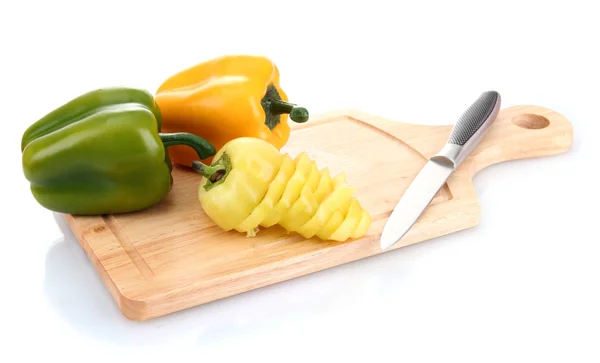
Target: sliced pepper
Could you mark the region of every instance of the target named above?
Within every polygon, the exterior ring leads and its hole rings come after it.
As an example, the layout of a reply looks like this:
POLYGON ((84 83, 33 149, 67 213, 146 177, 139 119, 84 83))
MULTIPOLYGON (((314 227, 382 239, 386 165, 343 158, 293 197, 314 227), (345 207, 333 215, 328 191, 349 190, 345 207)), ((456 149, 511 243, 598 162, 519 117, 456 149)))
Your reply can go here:
MULTIPOLYGON (((305 122, 309 119, 308 110, 288 102, 288 97, 280 86, 280 75, 277 66, 269 59, 262 56, 240 55, 227 55, 200 63, 173 75, 164 81, 156 91, 155 98, 162 112, 164 132, 187 132, 201 136, 207 140, 219 150, 230 140, 241 137, 253 137, 263 139, 279 149, 286 144, 290 136, 290 128, 287 121, 288 117, 295 122, 305 122)), ((190 167, 197 156, 191 149, 175 146, 170 151, 173 162, 190 167)), ((204 163, 210 163, 213 158, 205 158, 204 163)))
POLYGON ((192 162, 192 168, 202 175, 198 192, 198 198, 204 212, 223 230, 235 230, 239 232, 246 232, 247 236, 255 236, 260 227, 268 228, 276 224, 284 228, 289 232, 296 232, 308 238, 314 237, 342 241, 352 238, 362 237, 367 231, 371 223, 370 216, 353 195, 355 189, 347 184, 345 174, 341 173, 331 179, 328 168, 320 170, 305 152, 293 159, 287 154, 282 154, 272 145, 261 139, 249 137, 242 137, 229 141, 217 152, 210 166, 198 160, 192 162))
POLYGON ((257 207, 254 208, 252 212, 240 225, 236 227, 236 230, 240 232, 254 233, 255 228, 263 221, 281 197, 285 189, 287 183, 295 171, 295 164, 289 155, 285 154, 277 175, 271 182, 268 190, 264 197, 257 207))
POLYGON ((161 113, 150 92, 138 89, 121 87, 97 89, 80 95, 36 121, 23 134, 21 144, 23 173, 30 184, 31 192, 38 203, 50 210, 63 213, 84 215, 134 212, 151 206, 162 200, 172 188, 173 179, 171 175, 172 167, 167 148, 176 145, 185 145, 195 152, 198 158, 205 158, 215 154, 215 147, 199 136, 188 133, 161 133, 161 113))

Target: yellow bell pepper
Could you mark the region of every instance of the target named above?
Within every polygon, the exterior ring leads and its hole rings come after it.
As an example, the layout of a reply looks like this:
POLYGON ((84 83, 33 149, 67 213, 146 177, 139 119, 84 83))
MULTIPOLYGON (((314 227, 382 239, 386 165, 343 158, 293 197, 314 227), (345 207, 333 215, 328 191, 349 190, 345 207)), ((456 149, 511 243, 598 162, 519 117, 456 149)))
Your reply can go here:
MULTIPOLYGON (((286 93, 280 87, 280 75, 277 66, 269 59, 263 56, 241 55, 228 55, 197 64, 171 76, 158 89, 154 98, 161 111, 163 132, 186 132, 201 136, 219 150, 230 140, 241 137, 254 137, 267 141, 279 150, 289 140, 290 130, 287 119, 289 114, 291 120, 298 122, 306 122, 309 117, 307 109, 289 103, 286 93)), ((172 146, 169 151, 173 162, 188 167, 198 156, 185 147, 172 146)), ((212 157, 203 160, 210 164, 212 157)))
POLYGON ((226 231, 235 230, 254 237, 261 226, 265 228, 278 224, 289 232, 295 232, 306 238, 318 237, 323 240, 345 241, 350 238, 361 238, 367 231, 371 223, 371 217, 354 196, 355 188, 347 184, 345 173, 340 173, 332 179, 328 168, 319 170, 315 162, 304 152, 293 159, 288 154, 284 154, 271 144, 258 138, 244 137, 231 140, 217 152, 211 165, 207 165, 197 160, 192 163, 192 168, 202 175, 198 192, 198 198, 205 213, 221 228, 226 231))

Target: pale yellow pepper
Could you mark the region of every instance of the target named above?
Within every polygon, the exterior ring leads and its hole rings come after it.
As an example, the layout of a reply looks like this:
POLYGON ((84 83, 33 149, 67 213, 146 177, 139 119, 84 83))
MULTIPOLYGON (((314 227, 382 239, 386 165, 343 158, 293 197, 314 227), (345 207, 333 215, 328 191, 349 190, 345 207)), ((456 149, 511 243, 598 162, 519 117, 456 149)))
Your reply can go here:
POLYGON ((347 184, 345 174, 341 173, 331 179, 329 169, 319 170, 315 162, 305 153, 301 153, 293 160, 288 154, 284 154, 267 141, 250 137, 242 137, 229 141, 217 153, 212 164, 208 166, 197 160, 192 163, 192 168, 203 175, 198 192, 198 198, 205 213, 223 230, 235 230, 253 237, 261 227, 266 228, 278 224, 289 232, 295 232, 306 238, 317 237, 324 240, 344 241, 350 238, 358 238, 364 235, 371 224, 371 217, 354 196, 355 188, 347 184))

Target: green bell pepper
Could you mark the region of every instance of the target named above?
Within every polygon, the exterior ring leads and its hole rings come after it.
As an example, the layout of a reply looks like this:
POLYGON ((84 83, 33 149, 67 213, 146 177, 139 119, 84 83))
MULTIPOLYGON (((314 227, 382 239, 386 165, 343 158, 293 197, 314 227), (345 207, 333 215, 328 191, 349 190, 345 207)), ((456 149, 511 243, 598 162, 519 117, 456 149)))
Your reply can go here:
POLYGON ((147 208, 159 202, 170 192, 173 183, 171 162, 167 148, 173 145, 187 145, 193 147, 201 160, 216 154, 215 147, 202 138, 191 133, 161 133, 161 113, 151 94, 144 90, 121 87, 113 87, 91 91, 75 98, 44 116, 29 127, 23 134, 21 146, 23 172, 30 185, 31 192, 39 204, 52 211, 71 214, 92 215, 133 212, 147 208))

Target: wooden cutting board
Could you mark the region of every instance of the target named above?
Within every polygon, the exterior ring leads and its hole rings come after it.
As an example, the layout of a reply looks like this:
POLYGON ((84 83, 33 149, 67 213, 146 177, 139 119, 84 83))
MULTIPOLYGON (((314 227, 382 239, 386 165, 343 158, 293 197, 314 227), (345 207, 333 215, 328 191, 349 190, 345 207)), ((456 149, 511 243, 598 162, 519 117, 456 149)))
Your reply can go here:
MULTIPOLYGON (((364 238, 342 242, 321 241, 315 238, 308 240, 277 227, 260 231, 255 238, 235 232, 223 232, 205 215, 197 199, 200 176, 191 170, 174 167, 174 186, 168 197, 161 203, 147 210, 131 214, 100 216, 64 216, 124 315, 133 320, 149 319, 380 253, 379 238, 386 220, 405 190, 430 156, 438 152, 449 136, 452 126, 425 126, 396 122, 355 110, 342 110, 315 117, 305 124, 294 124, 290 142, 281 150, 295 156, 304 150, 315 160, 320 168, 329 167, 333 175, 345 171, 349 183, 357 188, 356 197, 372 216, 373 222, 364 238)), ((518 106, 501 110, 498 117, 478 147, 450 178, 413 227, 391 250, 475 226, 480 217, 480 206, 472 181, 474 174, 487 166, 508 160, 546 156, 564 152, 571 146, 573 135, 572 124, 557 112, 537 106, 518 106)))

